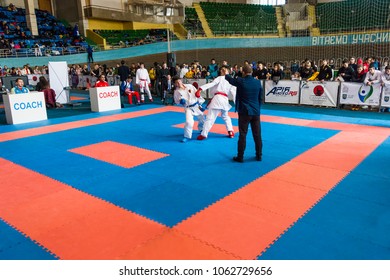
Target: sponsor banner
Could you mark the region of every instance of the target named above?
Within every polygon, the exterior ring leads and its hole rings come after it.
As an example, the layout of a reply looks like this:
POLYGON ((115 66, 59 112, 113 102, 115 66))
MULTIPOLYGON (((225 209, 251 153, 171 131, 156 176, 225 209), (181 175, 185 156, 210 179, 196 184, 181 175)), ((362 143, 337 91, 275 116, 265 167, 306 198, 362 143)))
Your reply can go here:
POLYGON ((301 85, 300 104, 318 106, 337 107, 337 101, 339 85, 339 82, 325 81, 326 82, 312 81, 307 82, 302 82, 301 85))
POLYGON ((369 105, 378 106, 380 102, 380 96, 382 88, 380 84, 375 84, 371 86, 367 86, 361 83, 357 83, 341 82, 340 99, 340 104, 363 105, 369 105))
POLYGON ((381 105, 383 107, 390 107, 390 86, 384 86, 382 90, 382 94, 381 105))
POLYGON ((101 112, 113 110, 117 110, 121 109, 121 105, 120 96, 119 86, 108 86, 110 87, 105 87, 91 88, 89 89, 91 105, 91 110, 94 112, 101 112))
POLYGON ((39 81, 39 77, 44 76, 49 82, 49 75, 45 74, 29 74, 31 75, 27 75, 28 81, 28 85, 36 86, 39 81))
POLYGON ((299 96, 300 82, 298 81, 280 80, 277 84, 272 81, 265 81, 265 103, 276 103, 295 104, 299 104, 299 96))
POLYGON ((19 124, 37 121, 43 120, 47 119, 46 105, 44 96, 43 92, 29 92, 31 93, 19 94, 11 94, 3 95, 4 107, 6 115, 6 119, 8 124, 19 124))

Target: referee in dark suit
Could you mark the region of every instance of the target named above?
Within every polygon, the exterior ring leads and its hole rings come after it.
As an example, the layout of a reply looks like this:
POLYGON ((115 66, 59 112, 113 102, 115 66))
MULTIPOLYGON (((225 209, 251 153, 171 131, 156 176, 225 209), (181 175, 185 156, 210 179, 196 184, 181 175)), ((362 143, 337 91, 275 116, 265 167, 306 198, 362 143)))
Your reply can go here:
POLYGON ((262 88, 261 81, 253 78, 252 75, 252 67, 246 64, 243 68, 243 77, 233 78, 229 75, 225 76, 226 80, 232 85, 237 87, 235 106, 236 110, 238 113, 239 130, 238 151, 237 156, 233 157, 233 160, 240 163, 244 162, 244 154, 246 146, 246 137, 250 123, 256 151, 256 161, 262 161, 262 142, 260 120, 260 111, 262 88))

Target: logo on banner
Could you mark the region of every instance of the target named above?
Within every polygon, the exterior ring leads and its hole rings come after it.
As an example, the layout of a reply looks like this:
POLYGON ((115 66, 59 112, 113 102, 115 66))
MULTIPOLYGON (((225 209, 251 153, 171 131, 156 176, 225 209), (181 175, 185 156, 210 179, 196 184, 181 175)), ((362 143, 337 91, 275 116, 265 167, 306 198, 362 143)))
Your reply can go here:
POLYGON ((358 95, 361 102, 365 102, 370 98, 373 93, 373 87, 371 86, 370 85, 368 89, 368 86, 363 85, 359 88, 358 95))
POLYGON ((388 102, 390 98, 389 96, 385 96, 384 99, 385 102, 388 102))
POLYGON ((324 86, 318 85, 314 87, 313 92, 316 96, 321 96, 323 95, 325 91, 323 87, 324 86))
POLYGON ((294 96, 298 94, 298 92, 296 91, 290 91, 291 87, 274 87, 265 95, 267 96, 271 94, 272 93, 274 95, 284 96, 289 95, 294 96))
POLYGON ((343 93, 342 96, 343 99, 347 99, 347 96, 349 96, 345 93, 343 93))

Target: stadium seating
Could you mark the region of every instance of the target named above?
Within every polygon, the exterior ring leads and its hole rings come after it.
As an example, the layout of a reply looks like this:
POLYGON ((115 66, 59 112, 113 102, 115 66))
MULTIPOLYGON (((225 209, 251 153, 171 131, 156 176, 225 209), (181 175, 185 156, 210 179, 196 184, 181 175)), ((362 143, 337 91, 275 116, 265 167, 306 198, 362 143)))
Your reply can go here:
POLYGON ((389 28, 389 24, 388 20, 389 14, 389 0, 347 0, 349 1, 333 2, 318 4, 316 8, 317 23, 321 33, 331 33, 344 32, 363 31, 368 30, 389 28))
POLYGON ((214 35, 255 35, 276 34, 278 33, 277 26, 277 21, 274 6, 247 4, 223 3, 199 2, 205 15, 208 23, 214 35))
POLYGON ((34 56, 34 46, 37 42, 43 47, 42 52, 47 55, 56 54, 70 54, 79 52, 74 46, 84 48, 89 44, 79 38, 76 41, 72 36, 72 27, 63 23, 46 11, 35 9, 38 31, 38 35, 33 36, 27 25, 26 18, 26 9, 18 8, 14 11, 10 11, 5 7, 0 7, 0 36, 1 36, 10 43, 20 46, 20 48, 12 48, 8 54, 10 56, 34 56))
MULTIPOLYGON (((141 30, 95 30, 93 31, 106 39, 107 43, 112 46, 127 47, 138 45, 140 45, 157 42, 164 41, 166 40, 166 29, 143 29, 141 30)), ((172 39, 174 40, 178 38, 171 33, 172 39)))
POLYGON ((184 24, 183 24, 186 29, 186 30, 191 32, 191 34, 195 34, 198 36, 202 36, 204 35, 204 31, 201 23, 197 13, 196 12, 195 8, 190 7, 186 7, 185 10, 185 19, 184 24))

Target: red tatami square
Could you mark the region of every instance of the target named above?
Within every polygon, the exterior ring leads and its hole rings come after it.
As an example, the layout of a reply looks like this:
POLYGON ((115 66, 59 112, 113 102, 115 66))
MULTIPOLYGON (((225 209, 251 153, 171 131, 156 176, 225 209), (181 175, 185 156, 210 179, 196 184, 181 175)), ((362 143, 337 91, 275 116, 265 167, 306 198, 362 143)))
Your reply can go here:
POLYGON ((168 156, 168 154, 153 151, 137 147, 111 141, 106 141, 104 142, 98 143, 69 150, 69 151, 89 157, 116 165, 126 168, 130 168, 168 156))

